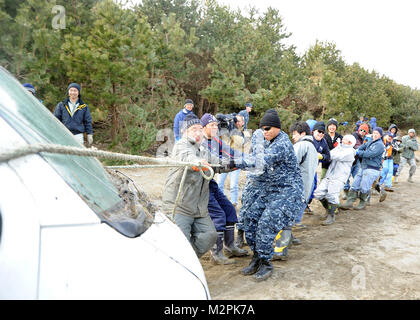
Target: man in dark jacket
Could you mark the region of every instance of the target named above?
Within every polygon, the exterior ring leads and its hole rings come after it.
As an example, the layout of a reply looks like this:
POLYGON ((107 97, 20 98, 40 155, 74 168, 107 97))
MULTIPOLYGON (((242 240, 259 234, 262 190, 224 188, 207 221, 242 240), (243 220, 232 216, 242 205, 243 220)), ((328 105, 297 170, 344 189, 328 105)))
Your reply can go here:
POLYGON ((245 232, 247 242, 254 254, 249 266, 242 269, 242 275, 253 275, 257 281, 266 280, 272 273, 273 267, 270 261, 274 255, 273 243, 280 231, 291 227, 299 213, 305 208, 305 201, 303 193, 303 183, 293 146, 287 134, 281 130, 281 124, 278 114, 274 108, 266 111, 260 122, 260 127, 264 136, 263 151, 243 157, 240 161, 234 161, 238 168, 247 170, 257 167, 261 168, 258 173, 254 173, 248 177, 242 196, 242 206, 239 219, 245 232))
MULTIPOLYGON (((318 157, 319 161, 322 165, 327 165, 330 161, 330 150, 327 143, 325 139, 325 122, 319 121, 314 125, 312 133, 314 145, 318 153, 318 157)), ((316 172, 314 179, 313 187, 312 192, 310 198, 308 202, 307 212, 310 213, 311 211, 309 205, 312 201, 314 197, 314 191, 316 190, 318 183, 317 176, 316 172)), ((304 228, 307 226, 300 224, 296 224, 295 228, 304 228)))
MULTIPOLYGON (((327 131, 324 137, 328 145, 330 151, 334 149, 336 147, 342 142, 343 137, 341 134, 337 133, 338 126, 338 122, 336 119, 332 118, 327 122, 327 131)), ((329 161, 325 163, 322 163, 322 170, 321 179, 323 179, 324 178, 330 164, 330 161, 329 161)))
POLYGON ((87 146, 91 146, 93 143, 93 138, 92 119, 88 105, 84 103, 81 97, 81 88, 79 84, 75 83, 71 83, 67 89, 68 97, 62 102, 58 103, 54 111, 54 115, 66 126, 79 142, 83 145, 85 132, 87 135, 87 146))

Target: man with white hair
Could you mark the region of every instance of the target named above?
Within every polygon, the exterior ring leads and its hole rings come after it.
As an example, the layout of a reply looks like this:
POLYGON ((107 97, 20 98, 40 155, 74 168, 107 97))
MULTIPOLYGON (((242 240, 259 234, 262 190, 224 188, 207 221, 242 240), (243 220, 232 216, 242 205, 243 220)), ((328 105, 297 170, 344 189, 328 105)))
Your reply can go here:
POLYGON ((321 202, 327 213, 326 220, 322 225, 329 225, 335 222, 335 211, 339 205, 339 199, 340 193, 343 189, 351 170, 352 164, 353 163, 356 151, 353 147, 356 143, 356 138, 352 135, 345 135, 343 138, 342 143, 330 151, 331 162, 326 173, 325 177, 321 182, 314 194, 315 198, 321 202))
POLYGON ((397 176, 399 176, 403 168, 408 162, 410 166, 409 172, 409 176, 407 181, 412 183, 414 182, 412 178, 416 170, 416 164, 414 152, 418 150, 418 144, 416 138, 416 133, 414 129, 410 129, 407 136, 403 136, 401 145, 403 148, 403 152, 402 152, 398 171, 397 176))

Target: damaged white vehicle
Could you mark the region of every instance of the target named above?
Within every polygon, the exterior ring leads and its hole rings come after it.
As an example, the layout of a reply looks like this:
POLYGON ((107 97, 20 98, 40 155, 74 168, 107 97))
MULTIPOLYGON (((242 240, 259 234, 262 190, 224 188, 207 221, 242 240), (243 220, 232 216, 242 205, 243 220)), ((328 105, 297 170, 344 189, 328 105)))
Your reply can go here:
MULTIPOLYGON (((211 299, 202 267, 195 253, 180 229, 155 207, 130 179, 116 172, 108 172, 96 158, 44 153, 21 157, 0 163, 0 299, 211 299)), ((6 70, 0 67, 0 150, 37 143, 47 143, 81 147, 69 131, 6 70)))

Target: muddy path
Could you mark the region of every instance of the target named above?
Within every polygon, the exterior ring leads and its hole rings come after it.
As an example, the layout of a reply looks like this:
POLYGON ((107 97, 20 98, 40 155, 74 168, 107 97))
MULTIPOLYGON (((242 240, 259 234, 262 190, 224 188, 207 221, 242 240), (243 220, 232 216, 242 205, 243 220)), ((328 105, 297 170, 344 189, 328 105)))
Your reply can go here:
MULTIPOLYGON (((372 195, 371 205, 362 211, 342 211, 337 215, 335 224, 323 227, 319 218, 325 212, 318 201, 314 200, 311 206, 314 215, 305 215, 303 221, 307 229, 293 231, 295 235, 302 241, 301 245, 292 247, 289 251, 289 260, 272 262, 275 268, 272 277, 262 283, 256 283, 252 277, 245 277, 240 274, 241 269, 249 264, 250 257, 236 258, 236 264, 223 266, 213 264, 208 253, 200 259, 206 276, 212 299, 231 299, 235 300, 246 299, 317 299, 420 299, 420 176, 419 169, 414 177, 415 184, 407 182, 408 167, 405 167, 394 192, 388 192, 386 200, 380 204, 378 195, 372 195)), ((159 207, 164 183, 168 169, 138 169, 136 170, 121 170, 142 186, 159 207)), ((245 184, 245 173, 241 171, 240 188, 245 184)))

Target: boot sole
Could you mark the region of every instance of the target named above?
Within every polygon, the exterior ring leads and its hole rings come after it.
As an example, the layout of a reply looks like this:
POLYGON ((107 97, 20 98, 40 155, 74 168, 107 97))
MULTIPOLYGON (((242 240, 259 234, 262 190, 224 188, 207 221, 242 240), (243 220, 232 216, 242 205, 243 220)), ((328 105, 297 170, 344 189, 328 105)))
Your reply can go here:
POLYGON ((259 270, 257 269, 247 272, 243 272, 245 271, 241 270, 241 274, 245 276, 253 275, 259 270))
POLYGON ((272 275, 273 271, 274 270, 271 270, 262 276, 261 277, 254 275, 254 279, 258 282, 259 282, 263 281, 267 279, 272 275))
POLYGON ((274 257, 270 260, 275 261, 286 261, 290 258, 287 256, 281 256, 281 257, 279 256, 275 257, 277 256, 272 256, 274 257))
POLYGON ((229 258, 236 257, 244 257, 249 256, 249 252, 246 253, 242 254, 241 254, 225 253, 225 256, 229 258))

